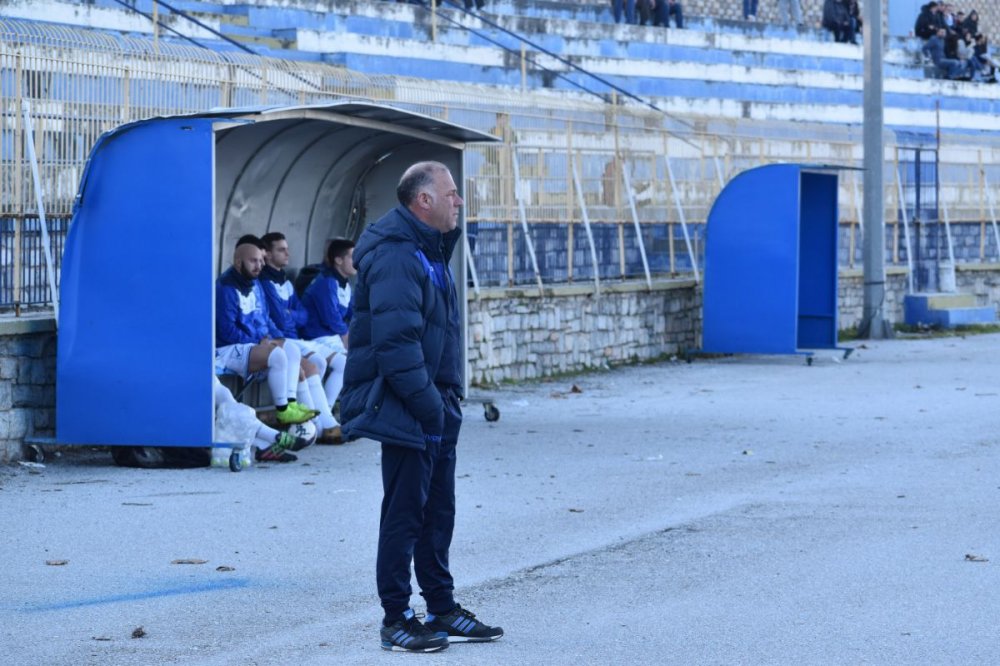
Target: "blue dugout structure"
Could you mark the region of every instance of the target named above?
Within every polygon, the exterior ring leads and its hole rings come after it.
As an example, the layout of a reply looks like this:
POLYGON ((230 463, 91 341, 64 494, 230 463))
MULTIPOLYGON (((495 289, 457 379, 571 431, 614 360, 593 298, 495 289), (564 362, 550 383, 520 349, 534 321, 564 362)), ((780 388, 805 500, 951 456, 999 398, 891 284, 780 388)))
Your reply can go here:
POLYGON ((838 283, 838 167, 778 164, 745 170, 729 182, 715 201, 708 217, 705 253, 703 312, 703 353, 731 353, 796 354, 804 350, 837 349, 838 283))
MULTIPOLYGON (((163 446, 211 446, 214 436, 213 375, 214 367, 214 286, 217 275, 229 262, 236 239, 247 233, 283 232, 289 240, 293 267, 320 262, 329 238, 358 236, 366 224, 396 205, 395 187, 405 167, 419 160, 438 160, 449 166, 457 183, 463 183, 463 149, 467 142, 496 141, 494 137, 433 118, 386 106, 348 101, 319 106, 219 110, 196 115, 150 119, 125 125, 103 135, 92 150, 81 183, 65 248, 61 277, 57 372, 57 444, 163 446)), ((453 260, 455 273, 464 276, 465 254, 461 243, 453 260)))

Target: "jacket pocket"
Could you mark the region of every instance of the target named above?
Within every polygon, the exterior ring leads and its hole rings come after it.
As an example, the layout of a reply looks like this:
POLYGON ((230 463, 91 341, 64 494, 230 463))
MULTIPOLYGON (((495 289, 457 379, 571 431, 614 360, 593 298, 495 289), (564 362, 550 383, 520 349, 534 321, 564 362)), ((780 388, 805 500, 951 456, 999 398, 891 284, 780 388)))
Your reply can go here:
MULTIPOLYGON (((424 449, 423 432, 420 423, 407 409, 399 397, 392 390, 380 375, 372 383, 364 399, 364 408, 352 419, 353 411, 345 412, 347 419, 342 427, 349 438, 364 437, 388 444, 392 444, 424 449)), ((360 403, 359 396, 353 396, 360 403)))

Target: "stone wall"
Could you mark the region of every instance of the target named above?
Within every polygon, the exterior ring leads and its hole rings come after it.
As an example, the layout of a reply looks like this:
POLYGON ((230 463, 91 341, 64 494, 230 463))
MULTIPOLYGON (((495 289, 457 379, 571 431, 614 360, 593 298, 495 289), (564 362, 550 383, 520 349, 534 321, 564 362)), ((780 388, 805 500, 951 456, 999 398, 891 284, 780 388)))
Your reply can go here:
POLYGON ((30 436, 53 436, 55 424, 55 382, 56 336, 51 320, 29 320, 0 322, 0 463, 21 459, 24 438, 30 436))
POLYGON ((601 297, 594 297, 592 285, 552 287, 542 299, 537 291, 499 290, 484 291, 479 299, 470 296, 468 315, 469 327, 469 365, 472 384, 483 384, 530 379, 661 357, 697 346, 701 315, 701 296, 693 281, 656 282, 650 292, 645 284, 625 283, 604 286, 601 297))
MULTIPOLYGON (((469 296, 469 361, 472 384, 483 385, 541 377, 657 358, 700 347, 701 323, 701 289, 689 281, 655 282, 653 291, 647 291, 644 284, 615 285, 606 289, 600 300, 592 297, 592 286, 555 287, 547 290, 544 299, 531 290, 485 290, 479 299, 469 296)), ((993 265, 960 265, 955 276, 959 292, 976 294, 979 305, 1000 304, 1000 267, 993 265)), ((860 269, 841 270, 839 280, 838 326, 841 330, 856 327, 861 321, 863 306, 863 274, 860 269)), ((893 266, 887 270, 885 317, 890 323, 903 322, 903 298, 907 289, 907 269, 893 266)))
POLYGON ((970 293, 977 296, 977 305, 1000 304, 1000 271, 994 266, 977 264, 973 265, 963 265, 959 264, 956 273, 956 281, 957 291, 961 293, 970 293))
MULTIPOLYGON (((864 298, 863 283, 863 272, 860 268, 840 271, 839 278, 838 327, 842 330, 858 326, 862 319, 864 298)), ((884 318, 890 322, 903 322, 903 298, 907 289, 907 271, 903 268, 889 268, 886 274, 886 294, 884 308, 884 318)))

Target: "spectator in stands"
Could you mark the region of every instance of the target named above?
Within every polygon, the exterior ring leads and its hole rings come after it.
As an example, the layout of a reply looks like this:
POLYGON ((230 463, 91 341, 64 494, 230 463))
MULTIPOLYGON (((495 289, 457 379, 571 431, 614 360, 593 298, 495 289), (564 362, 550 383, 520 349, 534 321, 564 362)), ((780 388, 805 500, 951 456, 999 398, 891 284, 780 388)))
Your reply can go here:
POLYGON ((282 334, 288 344, 298 346, 304 362, 313 365, 314 371, 307 373, 306 379, 313 405, 320 413, 318 419, 320 434, 316 441, 321 444, 342 444, 340 427, 331 411, 343 382, 343 370, 346 355, 315 342, 300 339, 298 328, 306 323, 308 313, 294 292, 293 286, 285 272, 290 258, 287 240, 281 232, 271 232, 261 238, 265 251, 265 264, 260 275, 259 280, 267 300, 269 315, 273 324, 282 334), (330 376, 322 382, 329 366, 330 376))
POLYGON ((848 0, 850 17, 853 35, 851 43, 857 44, 857 36, 862 33, 863 23, 860 7, 858 0, 848 0))
POLYGON ((756 20, 756 17, 758 5, 758 0, 743 0, 743 15, 745 20, 756 20))
POLYGON ((991 73, 990 69, 976 54, 976 37, 971 33, 967 31, 963 31, 962 37, 958 40, 957 54, 957 58, 960 62, 969 63, 969 70, 974 81, 984 81, 991 77, 991 73))
POLYGON ((216 283, 216 368, 229 371, 246 380, 254 373, 266 371, 267 382, 275 404, 279 423, 287 425, 304 422, 316 417, 317 413, 299 404, 296 399, 301 357, 297 347, 290 345, 286 349, 279 333, 267 317, 266 304, 257 279, 264 265, 263 254, 255 237, 244 237, 236 245, 232 266, 219 277, 216 283))
POLYGON ((683 15, 681 2, 678 0, 653 0, 654 4, 653 8, 654 14, 653 25, 658 26, 669 27, 669 17, 673 16, 676 28, 683 29, 683 15))
POLYGON ((825 0, 823 8, 822 25, 834 35, 835 41, 842 43, 855 43, 855 36, 850 7, 850 0, 825 0))
POLYGON ((485 0, 465 0, 464 2, 466 11, 471 11, 474 5, 477 10, 482 10, 485 4, 485 0))
POLYGON ((946 3, 942 3, 940 12, 942 23, 949 32, 953 32, 956 26, 954 11, 953 6, 946 3))
MULTIPOLYGON (((346 239, 334 239, 328 246, 324 262, 319 273, 304 291, 302 301, 308 314, 306 325, 303 328, 304 337, 317 342, 329 348, 345 354, 349 345, 348 334, 348 326, 353 315, 352 302, 352 288, 349 280, 357 274, 353 262, 353 253, 354 243, 346 239)), ((331 395, 339 394, 342 384, 330 388, 331 395), (336 388, 336 394, 331 393, 336 388)))
POLYGON ((944 42, 944 54, 946 58, 958 60, 958 48, 959 36, 957 32, 946 28, 946 32, 944 42))
POLYGON ((916 20, 914 27, 914 34, 921 39, 927 40, 936 34, 938 28, 944 27, 941 18, 939 4, 933 0, 922 6, 921 11, 916 20))
MULTIPOLYGON (((956 41, 956 58, 960 61, 965 61, 972 60, 974 56, 974 37, 967 32, 963 32, 956 41)), ((974 63, 973 67, 974 71, 978 69, 974 63)))
POLYGON ((984 80, 995 83, 997 79, 996 75, 998 66, 997 62, 991 57, 989 50, 988 39, 985 34, 979 34, 976 38, 976 43, 974 49, 974 56, 979 62, 982 69, 984 80))
POLYGON ((968 67, 956 59, 946 57, 944 47, 947 30, 942 27, 925 43, 922 51, 930 57, 937 69, 939 74, 949 79, 969 78, 968 67))
POLYGON ((636 0, 637 24, 644 26, 648 24, 652 18, 653 14, 653 5, 656 0, 636 0))
POLYGON ((614 19, 616 23, 620 23, 624 12, 625 23, 632 24, 636 22, 636 0, 611 0, 614 19))
POLYGON ((974 9, 969 12, 969 15, 960 24, 960 28, 970 33, 975 36, 979 34, 979 16, 977 11, 974 9))
POLYGON ((798 26, 802 25, 802 15, 799 0, 778 0, 777 6, 778 10, 778 14, 782 17, 782 21, 785 26, 798 26))

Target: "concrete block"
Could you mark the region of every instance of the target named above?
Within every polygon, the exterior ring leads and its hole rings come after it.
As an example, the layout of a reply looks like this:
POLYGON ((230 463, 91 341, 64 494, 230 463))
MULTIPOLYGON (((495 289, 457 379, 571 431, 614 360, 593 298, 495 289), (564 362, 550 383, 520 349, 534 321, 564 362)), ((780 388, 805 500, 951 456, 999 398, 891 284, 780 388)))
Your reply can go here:
POLYGON ((18 384, 13 386, 13 395, 12 406, 15 408, 29 408, 38 406, 39 396, 39 392, 38 388, 29 384, 18 384))
POLYGON ((20 357, 37 358, 39 355, 40 346, 38 341, 30 336, 19 336, 14 341, 11 347, 12 355, 20 357))
POLYGON ((33 363, 31 359, 23 358, 18 362, 17 383, 20 384, 31 384, 32 380, 31 376, 33 363))
POLYGON ((13 409, 0 415, 0 425, 4 425, 4 430, 7 438, 11 440, 22 440, 27 434, 30 426, 31 412, 25 409, 13 409))
POLYGON ((5 438, 0 438, 0 464, 4 464, 20 460, 22 456, 21 450, 22 448, 20 442, 16 442, 5 438))
POLYGON ((16 378, 18 369, 18 364, 16 358, 0 358, 0 380, 10 380, 16 378))
POLYGON ((31 383, 39 385, 55 384, 55 365, 54 360, 42 358, 34 361, 31 365, 31 383))
POLYGON ((10 410, 13 406, 13 391, 11 382, 7 381, 0 381, 0 411, 10 410))
POLYGON ((37 435, 40 431, 48 430, 54 427, 54 409, 38 409, 33 412, 34 419, 33 420, 34 431, 37 435))

